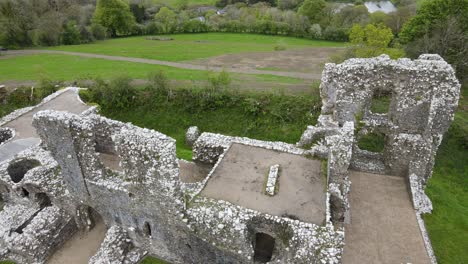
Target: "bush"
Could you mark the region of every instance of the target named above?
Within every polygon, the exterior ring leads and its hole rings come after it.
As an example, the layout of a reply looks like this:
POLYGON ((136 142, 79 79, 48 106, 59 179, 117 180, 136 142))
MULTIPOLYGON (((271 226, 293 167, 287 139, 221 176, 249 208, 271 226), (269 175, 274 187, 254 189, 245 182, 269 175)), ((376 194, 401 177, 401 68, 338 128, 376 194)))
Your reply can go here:
POLYGON ((208 77, 208 80, 211 86, 212 91, 217 91, 224 90, 228 89, 231 83, 231 79, 229 75, 229 73, 224 70, 218 74, 210 73, 208 77))
POLYGON ((64 30, 62 34, 62 43, 66 45, 71 45, 80 44, 81 40, 80 39, 81 36, 80 31, 75 21, 70 21, 65 25, 64 30))
POLYGON ((322 30, 320 25, 318 24, 314 24, 310 27, 309 31, 310 37, 312 37, 314 39, 321 39, 322 37, 322 30))
POLYGON ((106 37, 107 33, 107 29, 103 26, 99 24, 95 23, 91 25, 90 30, 93 36, 96 40, 104 40, 106 37))
POLYGON ((164 71, 160 70, 161 71, 154 72, 149 74, 148 79, 149 82, 146 90, 151 93, 151 97, 155 97, 159 94, 167 95, 167 93, 170 88, 170 84, 167 76, 164 71))
POLYGON ((163 33, 163 29, 161 24, 157 22, 151 22, 145 26, 145 34, 149 35, 153 35, 163 33))
POLYGON ((92 101, 100 104, 103 109, 112 110, 126 109, 130 107, 133 103, 136 95, 136 89, 130 84, 131 78, 124 76, 113 78, 109 83, 101 79, 95 79, 93 85, 89 89, 89 96, 92 101))
POLYGON ((346 29, 344 28, 337 28, 333 26, 329 26, 324 30, 323 34, 323 38, 327 40, 338 41, 348 41, 348 34, 346 29))

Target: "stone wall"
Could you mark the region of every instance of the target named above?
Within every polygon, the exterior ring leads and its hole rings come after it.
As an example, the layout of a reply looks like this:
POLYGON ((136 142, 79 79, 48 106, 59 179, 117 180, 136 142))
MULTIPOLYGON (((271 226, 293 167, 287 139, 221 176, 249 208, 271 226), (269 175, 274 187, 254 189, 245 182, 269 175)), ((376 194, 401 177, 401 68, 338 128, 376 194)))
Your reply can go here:
MULTIPOLYGON (((357 169, 367 170, 373 172, 371 168, 361 166, 374 161, 376 170, 382 167, 380 163, 384 163, 384 173, 403 176, 408 174, 410 162, 417 162, 424 180, 430 177, 434 161, 434 157, 443 135, 447 130, 452 120, 458 101, 460 85, 455 76, 454 70, 439 55, 422 55, 415 61, 407 59, 391 60, 386 54, 376 58, 366 59, 350 59, 341 64, 326 64, 322 77, 321 92, 323 100, 322 114, 331 115, 338 125, 342 125, 346 122, 355 122, 355 126, 362 131, 372 131, 377 129, 385 134, 386 141, 384 151, 378 154, 363 152, 355 144, 352 166, 357 169), (383 91, 390 95, 390 103, 388 113, 379 114, 371 112, 371 107, 374 94, 383 91)), ((357 141, 362 133, 357 133, 357 141)))

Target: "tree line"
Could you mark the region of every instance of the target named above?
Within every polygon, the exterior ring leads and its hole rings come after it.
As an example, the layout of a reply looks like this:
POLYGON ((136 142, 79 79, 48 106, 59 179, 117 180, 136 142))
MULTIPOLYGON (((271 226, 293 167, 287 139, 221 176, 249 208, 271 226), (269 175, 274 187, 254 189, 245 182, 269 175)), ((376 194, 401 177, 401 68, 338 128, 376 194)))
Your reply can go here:
MULTIPOLYGON (((379 52, 393 52, 387 48, 401 49, 403 46, 408 56, 415 57, 424 52, 438 53, 455 66, 460 77, 466 76, 467 63, 468 13, 468 0, 425 0, 417 10, 415 0, 393 0, 397 5, 397 11, 387 14, 381 12, 369 13, 361 0, 336 2, 321 0, 218 0, 216 6, 190 6, 187 0, 180 0, 175 8, 146 0, 0 0, 0 45, 12 48, 88 43, 97 40, 122 36, 182 33, 217 32, 231 32, 281 35, 337 41, 350 41, 354 43, 356 48, 351 56, 371 56, 379 52), (380 39, 378 48, 373 40, 380 39)), ((394 57, 402 56, 397 52, 394 57)))

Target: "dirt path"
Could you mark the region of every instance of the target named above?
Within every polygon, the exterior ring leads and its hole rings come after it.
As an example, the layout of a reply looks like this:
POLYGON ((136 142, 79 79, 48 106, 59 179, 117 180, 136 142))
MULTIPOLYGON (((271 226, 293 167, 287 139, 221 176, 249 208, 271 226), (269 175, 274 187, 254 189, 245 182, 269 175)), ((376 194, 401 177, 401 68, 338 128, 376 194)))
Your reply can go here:
POLYGON ((70 90, 65 92, 41 106, 36 108, 5 124, 1 127, 7 127, 15 129, 15 137, 10 141, 5 144, 0 146, 0 162, 10 158, 16 154, 32 146, 37 145, 40 141, 35 129, 32 124, 32 119, 34 114, 42 110, 48 110, 67 111, 73 113, 80 113, 89 108, 90 107, 78 100, 78 96, 75 91, 70 90))
POLYGON ((90 258, 96 253, 105 237, 107 229, 104 223, 101 221, 91 230, 89 232, 83 233, 78 232, 65 242, 59 250, 52 255, 46 263, 49 264, 87 264, 90 258))
POLYGON ((351 172, 350 177, 352 183, 350 196, 351 216, 351 224, 346 225, 345 245, 342 264, 376 263, 389 264, 400 263, 425 264, 430 262, 410 199, 404 178, 357 172, 351 172))
POLYGON ((167 66, 184 69, 197 70, 206 70, 218 72, 225 70, 232 73, 250 74, 259 75, 270 75, 296 78, 308 80, 320 80, 322 74, 312 73, 305 73, 295 72, 279 71, 248 69, 228 67, 210 66, 198 65, 186 63, 164 61, 151 59, 138 58, 130 57, 114 56, 98 54, 75 52, 49 50, 19 50, 17 51, 7 51, 1 59, 7 59, 16 56, 21 55, 44 54, 54 54, 78 56, 82 57, 103 59, 115 61, 125 61, 137 63, 141 63, 167 66))

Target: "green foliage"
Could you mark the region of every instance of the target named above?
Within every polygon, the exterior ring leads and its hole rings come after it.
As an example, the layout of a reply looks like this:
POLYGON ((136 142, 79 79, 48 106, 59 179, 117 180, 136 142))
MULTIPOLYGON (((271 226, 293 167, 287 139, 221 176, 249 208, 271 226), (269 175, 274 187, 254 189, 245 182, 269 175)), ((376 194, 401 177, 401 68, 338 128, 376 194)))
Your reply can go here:
POLYGON ((468 0, 427 0, 422 3, 416 14, 409 22, 405 24, 400 34, 401 42, 407 45, 405 49, 409 56, 414 58, 423 53, 435 53, 440 55, 448 62, 453 65, 457 73, 457 77, 465 83, 468 79, 468 65, 466 61, 468 46, 468 0))
POLYGON ((378 93, 373 96, 371 107, 371 111, 374 113, 380 113, 385 114, 389 112, 390 105, 391 101, 391 94, 390 94, 386 92, 378 91, 378 93))
POLYGON ((468 0, 427 0, 423 1, 415 16, 411 18, 409 22, 405 24, 400 34, 400 37, 403 43, 407 43, 422 37, 429 32, 431 32, 437 25, 439 23, 446 20, 450 17, 456 17, 459 21, 463 28, 462 28, 464 32, 468 32, 468 0))
POLYGON ((172 33, 175 25, 176 14, 173 11, 166 7, 162 7, 159 11, 155 16, 155 20, 161 24, 162 26, 163 32, 161 33, 172 33))
POLYGON ((89 93, 91 100, 95 102, 99 102, 103 109, 112 110, 116 110, 127 109, 133 104, 136 94, 136 89, 130 84, 131 78, 124 76, 113 78, 109 83, 101 79, 96 79, 94 84, 89 89, 89 93))
POLYGON ((69 21, 66 25, 62 34, 62 40, 63 44, 68 45, 80 44, 80 38, 81 36, 80 31, 75 21, 69 21))
POLYGON ((29 31, 33 24, 33 15, 31 3, 29 1, 19 0, 6 0, 4 1, 0 1, 0 44, 12 48, 31 45, 32 43, 32 39, 29 31))
POLYGON ((38 86, 34 88, 28 87, 19 87, 9 94, 6 97, 3 103, 0 102, 0 118, 12 112, 17 109, 38 104, 42 99, 51 94, 57 90, 56 85, 58 84, 47 79, 43 79, 39 81, 38 86))
POLYGON ((399 58, 404 56, 404 52, 402 49, 394 48, 389 48, 389 45, 393 38, 393 34, 390 28, 387 27, 382 24, 378 25, 368 24, 364 28, 357 24, 355 24, 351 29, 349 34, 349 38, 353 46, 349 50, 345 57, 363 57, 365 58, 378 56, 382 54, 386 54, 393 58, 399 58))
POLYGON ((118 35, 128 35, 131 31, 132 27, 135 23, 135 19, 132 14, 130 10, 128 2, 124 0, 98 0, 96 5, 96 9, 94 15, 94 21, 100 24, 105 27, 109 30, 112 37, 116 37, 118 35))
POLYGON ((95 23, 93 23, 90 28, 90 30, 93 36, 96 40, 103 40, 107 37, 106 36, 107 29, 103 26, 99 24, 95 23))
POLYGON ((208 77, 208 80, 210 84, 213 91, 226 90, 228 89, 231 82, 232 81, 230 75, 229 77, 229 73, 224 70, 218 74, 211 72, 208 77))
POLYGON ((322 14, 322 12, 326 5, 326 2, 323 0, 305 0, 298 10, 298 13, 303 15, 309 18, 310 23, 315 23, 319 21, 322 14))
MULTIPOLYGON (((148 101, 148 89, 135 89, 135 99, 132 104, 132 112, 124 108, 106 107, 109 103, 107 97, 97 94, 84 96, 92 102, 99 103, 102 107, 102 114, 112 118, 126 122, 131 122, 136 125, 155 129, 172 137, 177 140, 177 153, 180 158, 191 159, 191 149, 184 143, 186 129, 192 125, 198 125, 201 130, 222 133, 230 135, 245 136, 267 140, 279 140, 292 143, 296 142, 307 125, 312 124, 318 115, 318 111, 313 111, 313 115, 310 115, 312 109, 320 109, 320 100, 318 96, 293 96, 265 93, 242 93, 225 89, 214 90, 210 88, 203 88, 193 87, 176 89, 169 87, 172 96, 162 89, 154 89, 152 98, 148 101), (255 105, 254 109, 245 107, 251 103, 255 105)), ((96 93, 96 89, 90 89, 89 94, 96 93)))
POLYGON ((359 148, 363 150, 367 150, 373 152, 381 152, 384 150, 385 142, 385 135, 381 133, 377 132, 372 132, 364 135, 359 139, 357 144, 359 148))

